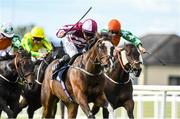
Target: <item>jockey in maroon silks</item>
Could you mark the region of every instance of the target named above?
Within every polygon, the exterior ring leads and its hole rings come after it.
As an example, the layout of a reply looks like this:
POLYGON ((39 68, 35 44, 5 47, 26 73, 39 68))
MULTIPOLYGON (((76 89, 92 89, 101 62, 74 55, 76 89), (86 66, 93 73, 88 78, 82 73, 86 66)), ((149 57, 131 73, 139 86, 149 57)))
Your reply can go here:
POLYGON ((66 25, 59 29, 56 35, 59 38, 64 38, 61 41, 63 45, 65 54, 67 54, 64 57, 59 60, 59 64, 65 64, 63 63, 69 61, 70 57, 72 57, 77 54, 80 53, 84 52, 89 41, 95 37, 97 30, 97 24, 95 20, 91 19, 87 19, 83 22, 79 22, 75 24, 70 25, 66 25))

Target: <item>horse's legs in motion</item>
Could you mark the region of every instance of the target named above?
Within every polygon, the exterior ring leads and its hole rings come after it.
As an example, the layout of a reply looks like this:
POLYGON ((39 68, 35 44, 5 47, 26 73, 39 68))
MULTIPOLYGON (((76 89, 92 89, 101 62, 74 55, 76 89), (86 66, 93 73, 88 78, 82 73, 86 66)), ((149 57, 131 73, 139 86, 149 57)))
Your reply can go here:
POLYGON ((33 107, 28 106, 27 110, 28 116, 28 118, 32 119, 34 114, 34 110, 33 107))
MULTIPOLYGON (((93 115, 96 115, 98 112, 100 108, 99 106, 93 105, 92 111, 93 115)), ((103 118, 106 119, 109 117, 109 113, 107 109, 105 108, 103 108, 103 118)))
POLYGON ((8 118, 14 118, 14 112, 6 105, 6 101, 4 101, 1 97, 0 99, 0 109, 2 109, 2 111, 6 112, 6 113, 8 116, 8 118))
POLYGON ((1 108, 0 111, 0 117, 1 119, 2 110, 1 108))
POLYGON ((106 119, 109 117, 109 113, 107 109, 105 108, 103 108, 103 118, 106 119))
POLYGON ((92 114, 95 115, 97 114, 100 108, 99 106, 95 105, 93 105, 92 110, 92 114))
POLYGON ((51 95, 45 103, 41 103, 43 104, 43 113, 42 118, 54 118, 55 116, 57 105, 57 101, 58 103, 57 97, 51 95))
POLYGON ((79 104, 84 113, 86 114, 88 118, 95 118, 90 109, 90 108, 88 104, 87 97, 85 96, 86 95, 81 92, 80 91, 77 97, 78 97, 79 104))
POLYGON ((19 114, 22 110, 24 108, 28 105, 28 103, 26 99, 26 98, 23 97, 19 104, 19 108, 14 112, 17 114, 19 114))
POLYGON ((78 110, 78 104, 74 103, 63 103, 66 105, 68 113, 68 119, 71 119, 76 118, 78 110))
POLYGON ((96 102, 97 106, 99 106, 107 109, 110 115, 110 118, 113 119, 115 118, 114 111, 114 109, 113 108, 107 100, 104 93, 103 94, 98 96, 96 102))
POLYGON ((131 98, 130 100, 127 100, 124 104, 124 108, 126 109, 128 116, 130 119, 134 119, 133 111, 134 109, 134 102, 131 98))
POLYGON ((61 101, 60 102, 60 107, 61 115, 61 119, 64 119, 65 107, 64 103, 61 101))

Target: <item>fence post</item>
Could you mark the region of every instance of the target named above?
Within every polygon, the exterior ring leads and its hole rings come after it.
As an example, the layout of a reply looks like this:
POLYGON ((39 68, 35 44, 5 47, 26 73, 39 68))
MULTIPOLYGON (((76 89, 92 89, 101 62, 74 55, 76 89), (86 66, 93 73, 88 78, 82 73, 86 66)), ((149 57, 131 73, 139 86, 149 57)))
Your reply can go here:
POLYGON ((138 101, 137 108, 137 119, 143 119, 143 113, 144 115, 143 110, 143 100, 142 99, 143 97, 141 93, 139 96, 138 94, 138 99, 137 103, 138 101))
POLYGON ((162 99, 161 112, 161 117, 159 118, 164 119, 165 119, 166 114, 165 116, 166 106, 166 97, 167 91, 163 91, 162 94, 162 99))
POLYGON ((160 107, 159 94, 155 94, 154 103, 154 119, 159 119, 160 115, 160 107))
POLYGON ((177 94, 173 93, 175 94, 172 94, 171 108, 172 109, 171 116, 172 119, 177 119, 177 105, 178 103, 176 101, 177 94))

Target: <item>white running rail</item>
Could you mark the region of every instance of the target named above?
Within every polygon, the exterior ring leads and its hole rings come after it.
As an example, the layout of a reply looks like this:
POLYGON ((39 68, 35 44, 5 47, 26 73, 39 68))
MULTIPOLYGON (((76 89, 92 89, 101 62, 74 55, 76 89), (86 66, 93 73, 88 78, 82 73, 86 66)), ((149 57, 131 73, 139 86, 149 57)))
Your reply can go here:
MULTIPOLYGON (((133 85, 133 90, 134 88, 133 95, 134 95, 133 97, 137 107, 137 113, 135 118, 138 119, 146 119, 148 118, 143 116, 145 115, 143 114, 148 112, 145 112, 144 113, 143 104, 145 102, 154 102, 154 109, 152 109, 154 113, 153 115, 155 116, 151 117, 147 117, 149 118, 152 119, 166 119, 165 115, 166 103, 166 102, 170 102, 171 104, 171 119, 177 119, 178 113, 178 103, 180 103, 180 86, 169 86, 151 85, 133 85)), ((119 117, 117 113, 115 114, 118 116, 117 119, 128 119, 126 112, 123 108, 123 111, 121 108, 121 116, 119 117)), ((34 118, 37 119, 41 118, 42 112, 42 108, 35 112, 34 118)), ((22 109, 24 110, 17 116, 27 118, 27 116, 26 109, 22 109)), ((79 112, 77 118, 83 117, 86 118, 82 110, 79 110, 79 112)), ((59 109, 59 107, 58 108, 58 112, 57 110, 56 118, 60 118, 59 109)), ((5 113, 4 114, 3 112, 1 117, 7 117, 5 113)), ((103 118, 101 114, 99 118, 103 118)), ((65 116, 67 119, 67 114, 65 116)), ((135 115, 135 110, 134 113, 135 115)), ((59 106, 59 103, 58 105, 59 106)))
POLYGON ((137 109, 137 119, 144 119, 143 114, 144 114, 143 107, 143 102, 146 101, 153 101, 154 103, 154 119, 163 119, 167 118, 165 116, 166 106, 166 102, 171 102, 171 119, 177 119, 178 113, 178 111, 177 106, 179 101, 180 103, 180 86, 169 86, 151 85, 133 85, 134 92, 133 92, 135 103, 136 101, 137 109))

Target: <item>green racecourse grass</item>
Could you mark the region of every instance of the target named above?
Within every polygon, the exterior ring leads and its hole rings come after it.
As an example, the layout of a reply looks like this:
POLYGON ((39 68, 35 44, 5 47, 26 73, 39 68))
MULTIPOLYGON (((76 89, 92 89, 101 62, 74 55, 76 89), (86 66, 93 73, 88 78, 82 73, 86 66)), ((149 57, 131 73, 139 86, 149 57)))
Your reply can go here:
MULTIPOLYGON (((150 119, 153 118, 154 114, 154 106, 153 102, 149 101, 148 102, 144 102, 143 106, 144 105, 143 109, 144 107, 144 118, 150 119)), ((172 103, 168 102, 166 104, 166 119, 170 119, 171 117, 171 104, 172 103)), ((119 108, 115 111, 116 113, 116 117, 120 117, 123 112, 123 115, 126 115, 125 109, 123 108, 119 108)), ((26 109, 25 109, 18 115, 17 119, 26 119, 27 117, 26 109)), ((41 118, 42 112, 41 114, 41 109, 40 109, 36 111, 34 117, 34 119, 38 119, 41 118)), ((80 108, 79 109, 77 119, 81 117, 83 118, 81 119, 86 119, 85 115, 84 114, 80 108)), ((96 116, 97 119, 102 119, 102 109, 101 109, 96 116)), ((178 115, 178 119, 180 119, 180 103, 179 101, 177 108, 178 112, 177 111, 178 115)), ((60 118, 60 114, 59 103, 58 104, 58 109, 56 114, 56 118, 60 118)), ((135 105, 134 113, 135 119, 137 116, 137 107, 136 103, 137 104, 135 101, 135 105)), ((2 113, 1 119, 6 119, 7 117, 5 113, 2 113)), ((91 106, 92 108, 92 103, 91 106)))

